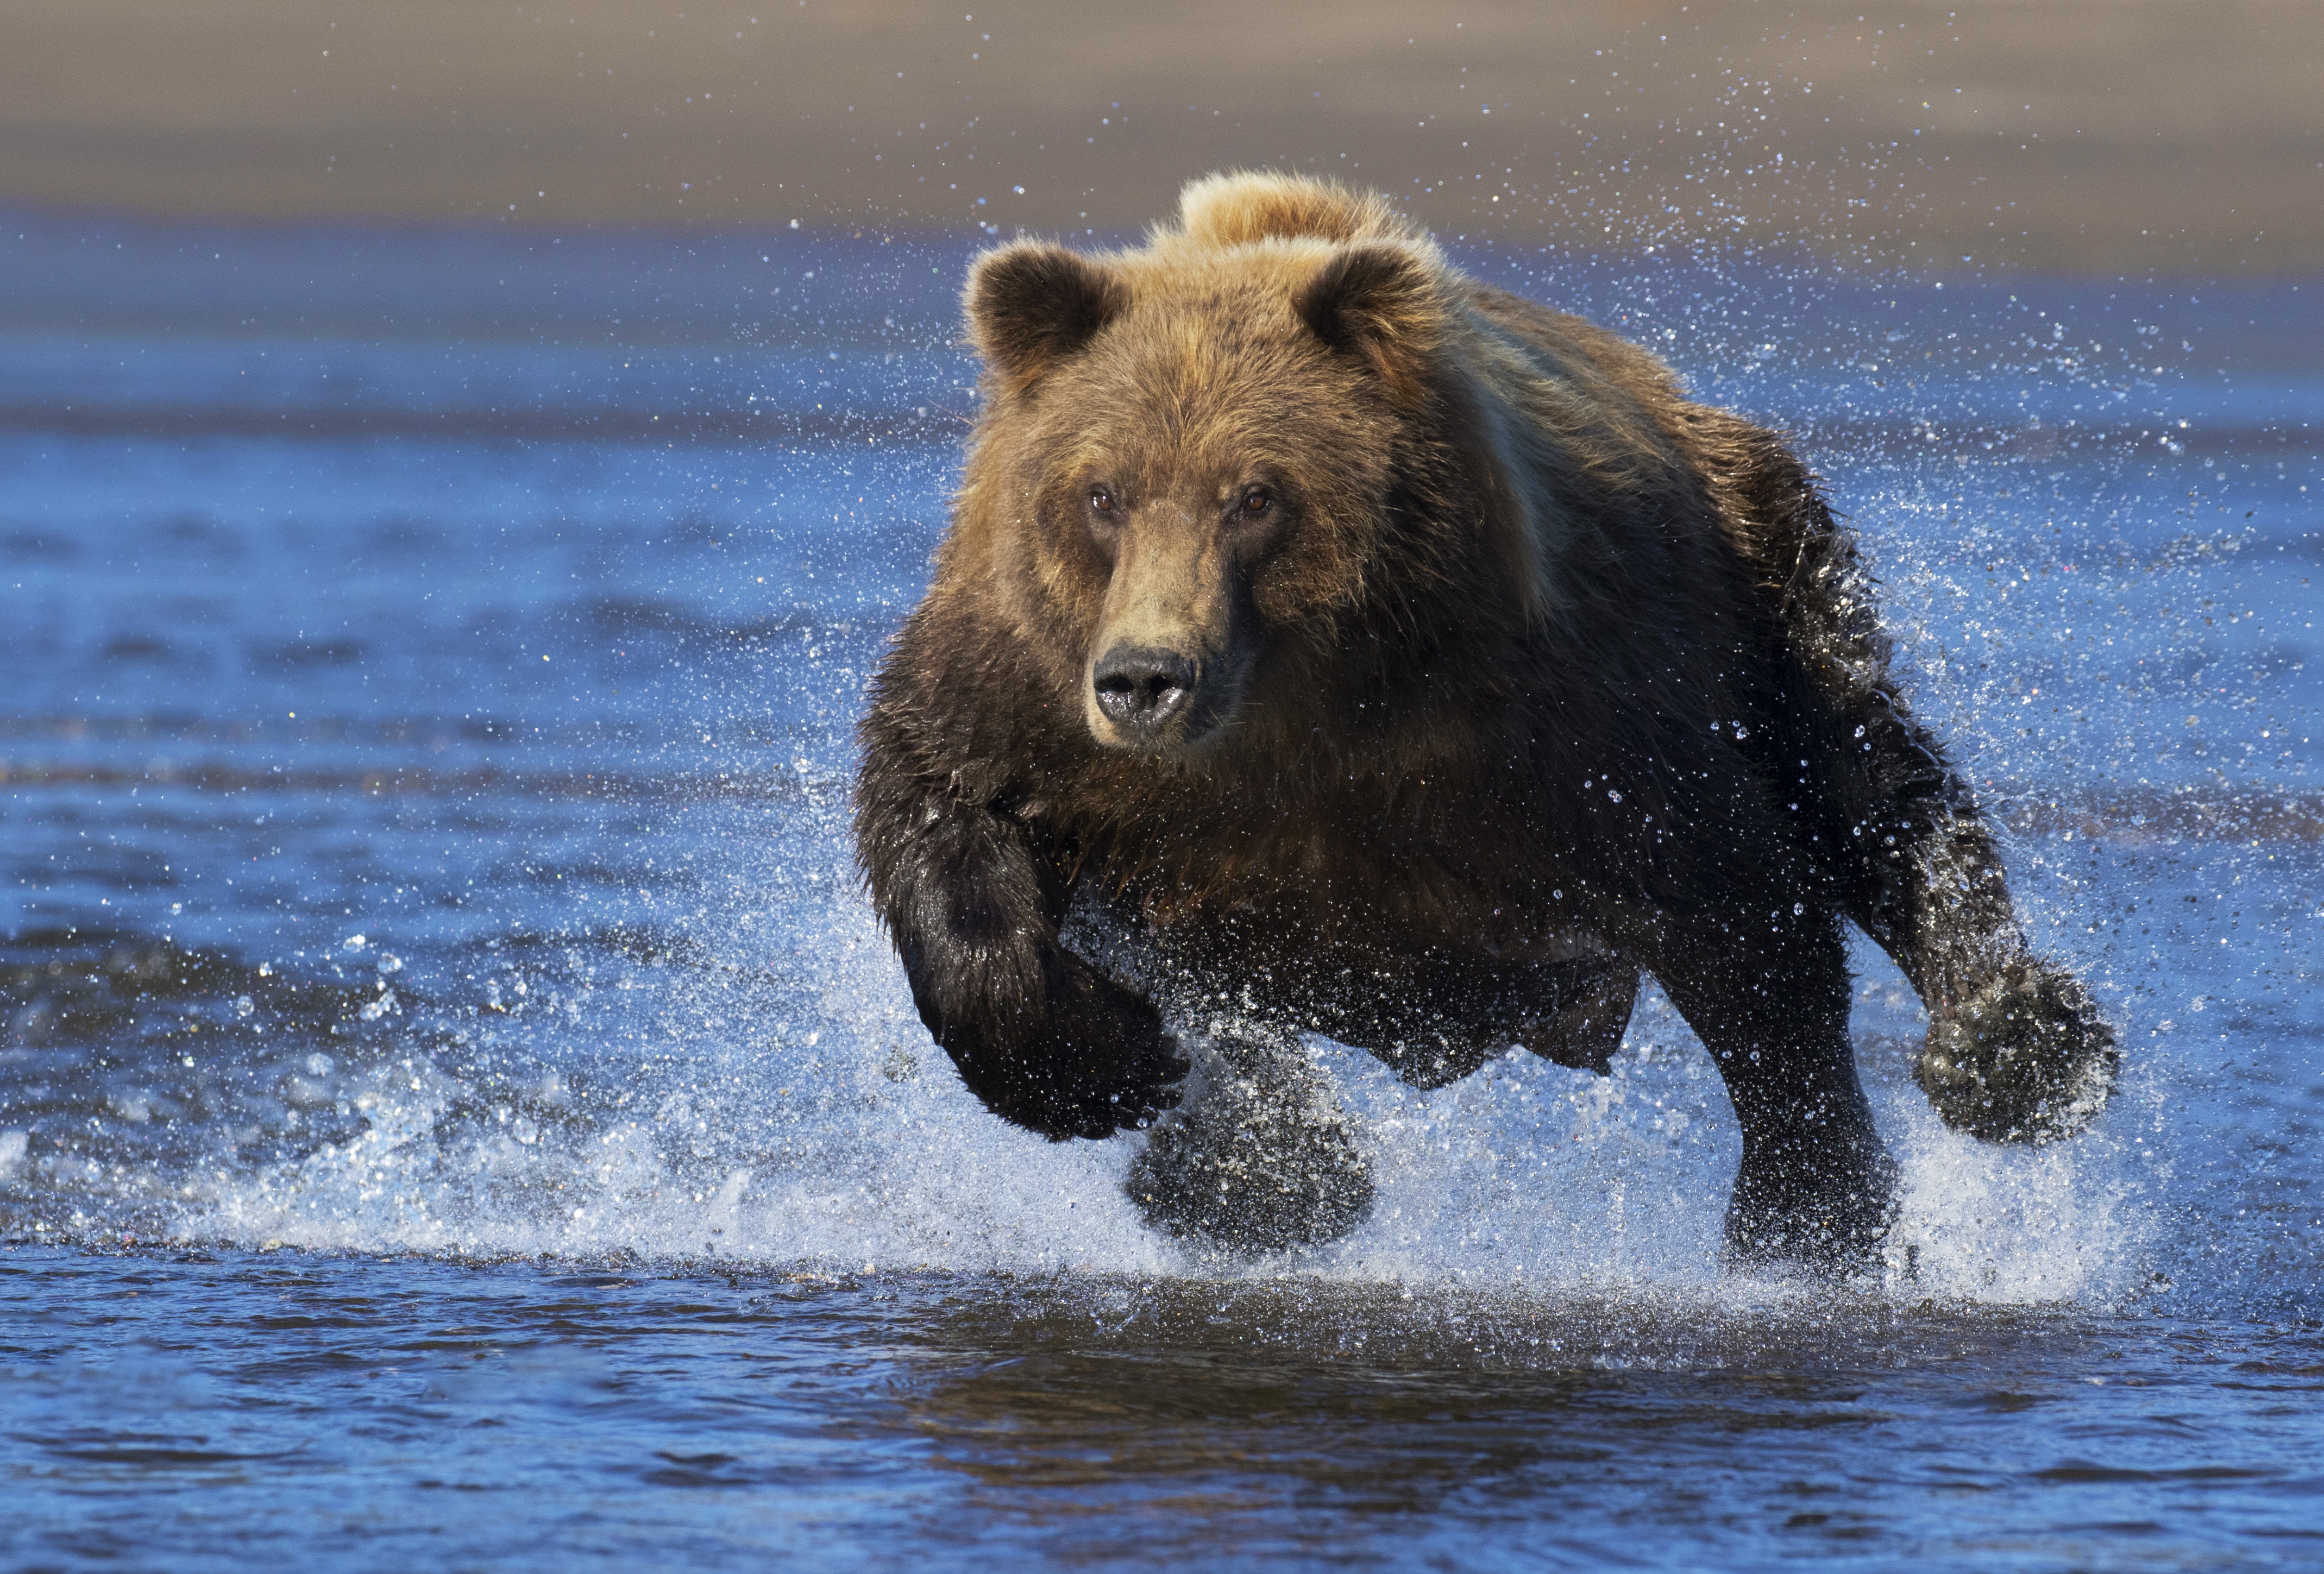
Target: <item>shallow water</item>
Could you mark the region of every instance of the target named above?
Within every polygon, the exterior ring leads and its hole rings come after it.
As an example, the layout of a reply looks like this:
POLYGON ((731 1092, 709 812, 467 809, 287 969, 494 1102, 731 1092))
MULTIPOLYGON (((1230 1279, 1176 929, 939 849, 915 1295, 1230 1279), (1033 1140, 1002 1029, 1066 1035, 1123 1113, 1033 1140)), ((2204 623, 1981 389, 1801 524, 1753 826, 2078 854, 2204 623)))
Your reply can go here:
POLYGON ((1907 1077, 1920 1012, 1886 959, 1859 947, 1858 1053, 1908 1192, 1885 1271, 1844 1290, 1734 1276, 1714 1255, 1736 1134, 1700 1045, 1651 994, 1608 1081, 1517 1055, 1431 1095, 1327 1043, 1312 1048, 1361 1120, 1381 1188, 1370 1221, 1334 1247, 1254 1264, 1204 1259, 1145 1231, 1116 1188, 1137 1139, 1053 1146, 982 1115, 927 1044, 848 870, 844 807, 861 684, 924 580, 970 399, 945 314, 966 249, 832 235, 688 240, 115 229, 20 218, 0 235, 0 1466, 9 1564, 524 1563, 1065 1560, 1757 1567, 1798 1557, 1999 1568, 2315 1565, 2324 1485, 2319 834, 2316 641, 2324 287, 1858 280, 1743 261, 1479 256, 1479 267, 1661 345, 1703 391, 1796 429, 1880 569, 1915 692, 2000 812, 2034 926, 2088 971, 2130 1051, 2115 1106, 2076 1142, 2034 1152, 1986 1148, 1941 1129, 1907 1077))
POLYGON ((1527 1299, 1450 1289, 1110 1275, 851 1275, 641 1265, 627 1271, 281 1253, 99 1255, 23 1247, 0 1257, 13 1337, 6 1467, 16 1487, 11 1551, 26 1563, 163 1560, 188 1569, 328 1555, 355 1567, 758 1566, 770 1552, 840 1567, 1028 1555, 1087 1565, 1327 1561, 1397 1567, 1760 1566, 1795 1558, 2036 1568, 2214 1566, 2225 1557, 2312 1568, 2319 1551, 2313 1413, 2324 1367, 2318 1330, 2066 1306, 1976 1308, 1888 1297, 1621 1290, 1527 1299))

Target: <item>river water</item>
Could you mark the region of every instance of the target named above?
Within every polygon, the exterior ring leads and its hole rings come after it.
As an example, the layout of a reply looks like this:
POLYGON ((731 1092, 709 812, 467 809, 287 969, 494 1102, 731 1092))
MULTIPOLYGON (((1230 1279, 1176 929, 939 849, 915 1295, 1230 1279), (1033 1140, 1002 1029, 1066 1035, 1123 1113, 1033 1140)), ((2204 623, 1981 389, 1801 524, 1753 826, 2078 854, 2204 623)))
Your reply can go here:
POLYGON ((862 685, 926 577, 973 396, 949 315, 968 240, 169 228, 12 215, 0 238, 0 1477, 6 1567, 982 1565, 1001 1555, 1108 1564, 2116 1569, 2324 1565, 2324 1036, 2317 592, 2324 564, 2324 282, 1897 279, 1743 258, 1466 253, 1474 267, 1660 346, 1703 392, 1794 429, 1868 544, 1920 704, 1997 811, 2034 929, 2086 971, 2127 1046, 2121 1091, 2095 1129, 2044 1150, 1986 1148, 1942 1129, 1908 1079, 1921 1013, 1886 960, 1859 946, 1858 1052, 1907 1199, 1884 1271, 1845 1287, 1735 1275, 1715 1255, 1737 1134, 1700 1045, 1650 990, 1608 1081, 1518 1054, 1427 1095, 1328 1042, 1311 1046, 1360 1119, 1380 1189, 1370 1220, 1330 1248, 1253 1262, 1208 1258, 1146 1231, 1118 1188, 1139 1138, 1052 1146, 985 1116, 929 1045, 849 869, 844 812, 862 685))

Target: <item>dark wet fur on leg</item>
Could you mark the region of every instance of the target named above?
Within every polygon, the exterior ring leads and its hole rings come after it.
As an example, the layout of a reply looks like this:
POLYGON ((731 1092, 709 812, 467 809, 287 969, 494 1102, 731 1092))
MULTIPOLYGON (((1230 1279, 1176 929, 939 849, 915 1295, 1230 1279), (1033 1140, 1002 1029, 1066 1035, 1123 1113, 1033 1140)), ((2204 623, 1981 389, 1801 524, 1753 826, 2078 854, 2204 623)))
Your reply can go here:
POLYGON ((1131 1166, 1124 1188, 1151 1225, 1197 1247, 1249 1255, 1323 1244, 1347 1235, 1367 1216, 1375 1192, 1367 1164, 1327 1081, 1296 1045, 1226 1034, 1213 1039, 1197 1054, 1193 1093, 1176 1112, 1164 1118, 1131 1166))
POLYGON ((1890 672, 1891 648, 1852 535, 1837 526, 1805 466, 1765 434, 1747 434, 1732 445, 1753 460, 1734 472, 1746 506, 1729 511, 1738 538, 1763 570, 1762 588, 1787 628, 1794 659, 1787 676, 1797 695, 1773 728, 1766 768, 1812 795, 1823 839, 1846 852, 1836 871, 1845 912, 1896 960, 1929 1009, 1931 1025, 1914 1076, 1947 1124, 1985 1140, 2037 1143, 2074 1135, 2105 1108, 2120 1060, 2116 1036, 2083 983, 2061 966, 2034 957, 2014 907, 1991 826, 1937 740, 1912 714, 1890 672))

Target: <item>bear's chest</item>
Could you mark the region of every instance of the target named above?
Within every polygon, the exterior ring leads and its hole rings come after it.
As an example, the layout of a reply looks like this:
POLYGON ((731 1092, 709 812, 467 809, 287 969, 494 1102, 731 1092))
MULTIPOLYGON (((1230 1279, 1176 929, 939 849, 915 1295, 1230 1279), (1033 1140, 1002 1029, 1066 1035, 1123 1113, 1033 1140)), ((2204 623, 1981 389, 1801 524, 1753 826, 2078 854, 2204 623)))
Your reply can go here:
POLYGON ((1303 810, 1255 812, 1256 805, 1222 801, 1207 812, 1180 807, 1117 821, 1077 840, 1077 875, 1163 931, 1233 930, 1239 946, 1389 960, 1425 953, 1548 962, 1596 953, 1598 925, 1582 897, 1587 882, 1521 826, 1492 824, 1488 814, 1385 814, 1379 805, 1329 803, 1303 810))

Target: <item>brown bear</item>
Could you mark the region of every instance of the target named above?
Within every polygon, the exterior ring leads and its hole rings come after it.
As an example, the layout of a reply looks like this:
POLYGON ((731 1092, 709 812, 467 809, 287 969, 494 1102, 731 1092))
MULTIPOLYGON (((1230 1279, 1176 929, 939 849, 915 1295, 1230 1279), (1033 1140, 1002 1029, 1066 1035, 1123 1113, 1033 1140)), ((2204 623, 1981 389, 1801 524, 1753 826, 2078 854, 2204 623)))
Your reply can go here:
POLYGON ((986 364, 982 408, 932 584, 873 682, 855 810, 859 861, 927 1028, 991 1110, 1058 1139, 1146 1126, 1171 1104, 1187 1063, 1153 998, 1157 977, 1378 1054, 1414 1083, 1438 1086, 1515 1045, 1600 1072, 1619 1045, 1642 971, 1652 973, 1712 1055, 1740 1123, 1743 1154, 1725 1229, 1745 1260, 1860 1261, 1888 1226, 1894 1175, 1854 1066, 1843 918, 1893 954, 1931 1012, 1917 1077, 1948 1122, 1990 1140, 2040 1141, 2075 1130, 2104 1102, 2116 1059, 2112 1035, 2074 977, 2030 955, 1979 807, 1896 691, 1867 575, 1806 467, 1775 433, 1693 400, 1660 360, 1600 328, 1467 277, 1380 198, 1298 177, 1237 174, 1196 181, 1143 248, 1092 255, 1025 239, 982 255, 967 286, 969 331, 986 364), (1098 965, 1060 938, 1076 900, 1111 913, 1156 958, 1141 972, 1098 965))

